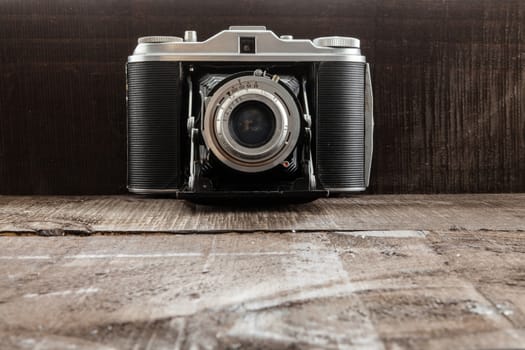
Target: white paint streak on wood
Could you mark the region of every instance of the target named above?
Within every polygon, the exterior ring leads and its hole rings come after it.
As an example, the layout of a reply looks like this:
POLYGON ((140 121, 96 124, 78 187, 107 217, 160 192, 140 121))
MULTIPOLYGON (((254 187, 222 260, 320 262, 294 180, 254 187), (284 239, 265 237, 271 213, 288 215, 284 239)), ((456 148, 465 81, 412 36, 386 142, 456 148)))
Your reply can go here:
POLYGON ((353 295, 357 287, 351 282, 339 256, 324 240, 317 239, 306 242, 295 243, 291 246, 297 254, 287 258, 279 284, 272 286, 273 291, 267 290, 265 296, 256 291, 250 300, 248 295, 244 295, 245 301, 237 300, 246 311, 246 315, 238 319, 226 334, 230 337, 245 340, 254 339, 284 344, 308 344, 315 347, 325 347, 334 343, 348 343, 348 338, 352 338, 352 342, 360 345, 352 348, 359 349, 383 349, 382 342, 370 319, 366 316, 361 317, 359 330, 349 330, 343 334, 334 332, 331 326, 315 322, 315 329, 298 328, 288 322, 289 312, 285 306, 296 302, 307 304, 322 299, 350 295, 362 307, 357 296, 353 295), (366 332, 361 331, 366 328, 366 332))
POLYGON ((525 339, 525 330, 521 329, 503 329, 501 330, 489 331, 471 334, 460 333, 434 339, 429 339, 427 344, 426 349, 430 350, 453 349, 495 349, 520 350, 524 349, 525 339))
POLYGON ((379 230, 381 231, 373 230, 367 231, 337 231, 333 234, 356 236, 357 237, 373 237, 396 238, 415 238, 419 237, 424 238, 427 234, 427 232, 422 230, 379 230))
POLYGON ((145 350, 151 350, 154 343, 155 343, 156 333, 157 332, 153 331, 151 337, 150 337, 146 346, 145 350))
POLYGON ((98 288, 90 287, 86 288, 82 288, 75 290, 69 290, 59 291, 44 293, 29 293, 24 295, 23 297, 26 298, 49 297, 55 297, 73 295, 77 295, 92 294, 96 293, 100 291, 98 288))
POLYGON ((228 336, 237 339, 248 342, 255 341, 262 344, 273 344, 278 343, 277 348, 297 347, 311 349, 338 349, 361 350, 380 350, 384 349, 383 343, 374 332, 362 332, 363 325, 359 325, 357 329, 349 328, 342 332, 337 329, 317 323, 312 324, 313 327, 302 327, 297 325, 286 323, 285 315, 279 316, 284 313, 278 309, 261 313, 250 313, 239 319, 227 333, 228 336))
POLYGON ((35 256, 29 255, 24 255, 20 256, 0 256, 0 260, 47 260, 52 259, 51 256, 47 255, 39 255, 41 256, 33 255, 35 256))
POLYGON ((64 256, 64 259, 126 259, 130 258, 147 259, 167 258, 190 257, 199 257, 204 255, 199 252, 175 252, 173 253, 158 253, 136 254, 86 254, 68 255, 64 256))
POLYGON ((250 339, 263 340, 270 340, 277 342, 293 343, 298 341, 305 342, 305 338, 298 339, 298 337, 294 337, 271 330, 271 326, 276 323, 276 317, 283 317, 279 312, 275 312, 268 315, 262 316, 254 313, 248 314, 244 317, 236 322, 232 328, 228 331, 227 335, 246 340, 250 339))
MULTIPOLYGON (((345 279, 329 285, 312 285, 293 291, 286 295, 281 297, 272 296, 271 298, 254 300, 243 303, 243 307, 249 311, 257 311, 279 307, 295 303, 303 303, 323 299, 328 299, 353 295, 357 293, 384 290, 387 285, 390 292, 399 291, 420 290, 422 286, 410 284, 406 281, 401 279, 383 279, 354 282, 350 283, 345 279)), ((460 285, 461 281, 453 278, 448 284, 438 283, 427 285, 428 289, 437 288, 460 291, 465 294, 474 293, 471 285, 460 285)), ((486 308, 487 306, 476 304, 486 308)))
POLYGON ((175 318, 171 323, 172 325, 175 324, 177 325, 177 335, 173 350, 181 350, 185 339, 184 330, 185 332, 186 322, 184 318, 175 318))
POLYGON ((295 252, 281 251, 272 251, 270 252, 222 252, 212 253, 209 255, 216 256, 267 256, 280 256, 291 255, 295 255, 295 252))
POLYGON ((349 295, 359 290, 352 284, 345 282, 347 281, 342 281, 336 284, 325 286, 327 285, 317 284, 309 285, 282 297, 275 297, 273 296, 270 298, 251 301, 244 303, 244 309, 251 311, 255 311, 272 308, 292 303, 305 302, 319 299, 349 295))
POLYGON ((210 264, 212 264, 214 260, 214 256, 216 244, 217 237, 215 236, 214 236, 212 241, 210 251, 207 257, 203 267, 201 273, 208 273, 209 271, 210 264))
MULTIPOLYGON (((110 260, 115 259, 154 259, 188 257, 201 257, 205 255, 200 252, 178 252, 170 253, 165 253, 130 254, 126 253, 112 254, 99 254, 95 253, 89 254, 66 255, 60 258, 67 259, 81 260, 86 259, 106 259, 110 260)), ((210 257, 221 256, 240 256, 238 257, 247 256, 247 257, 254 256, 277 256, 294 255, 294 252, 278 251, 273 251, 269 252, 218 252, 209 254, 210 257)), ((47 260, 56 259, 59 257, 45 256, 32 256, 27 255, 23 256, 0 256, 0 260, 47 260)))

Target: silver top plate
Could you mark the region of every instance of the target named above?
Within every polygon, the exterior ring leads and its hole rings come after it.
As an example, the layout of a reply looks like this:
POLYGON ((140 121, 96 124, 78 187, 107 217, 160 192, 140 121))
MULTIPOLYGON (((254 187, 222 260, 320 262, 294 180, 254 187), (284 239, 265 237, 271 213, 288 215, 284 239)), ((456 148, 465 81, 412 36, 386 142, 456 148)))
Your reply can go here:
MULTIPOLYGON (((361 55, 360 47, 355 47, 355 42, 359 43, 358 39, 346 37, 324 37, 320 40, 314 41, 307 39, 289 39, 290 35, 280 39, 276 34, 262 26, 233 26, 226 30, 222 31, 202 42, 196 41, 168 40, 159 42, 157 35, 155 40, 148 40, 148 37, 139 39, 139 43, 131 56, 128 57, 128 62, 153 61, 218 61, 251 62, 298 62, 343 61, 366 62, 366 58, 361 55), (353 47, 330 47, 323 44, 332 42, 343 43, 348 42, 353 43, 353 47)), ((196 38, 196 33, 192 31, 192 37, 196 38)))

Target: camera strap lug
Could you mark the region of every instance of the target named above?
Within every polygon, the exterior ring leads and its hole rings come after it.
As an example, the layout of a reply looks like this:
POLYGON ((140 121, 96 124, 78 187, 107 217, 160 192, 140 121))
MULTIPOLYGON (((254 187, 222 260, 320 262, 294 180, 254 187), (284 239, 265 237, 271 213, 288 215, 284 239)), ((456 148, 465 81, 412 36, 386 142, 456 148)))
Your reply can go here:
POLYGON ((303 159, 306 159, 306 163, 303 168, 305 171, 305 176, 307 177, 310 191, 316 189, 316 180, 315 178, 313 161, 311 149, 312 139, 312 119, 309 110, 308 100, 306 90, 306 80, 303 76, 302 83, 303 96, 304 100, 305 112, 303 115, 303 118, 306 124, 305 131, 305 144, 303 150, 304 154, 303 159))

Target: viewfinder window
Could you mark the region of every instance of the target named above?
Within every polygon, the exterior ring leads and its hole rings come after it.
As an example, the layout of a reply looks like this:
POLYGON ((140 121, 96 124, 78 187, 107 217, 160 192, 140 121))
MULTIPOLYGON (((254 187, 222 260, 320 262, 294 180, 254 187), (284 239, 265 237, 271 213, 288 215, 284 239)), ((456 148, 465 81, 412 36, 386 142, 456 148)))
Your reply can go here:
POLYGON ((239 51, 240 53, 249 54, 255 54, 256 50, 255 45, 255 37, 240 37, 239 44, 239 51))

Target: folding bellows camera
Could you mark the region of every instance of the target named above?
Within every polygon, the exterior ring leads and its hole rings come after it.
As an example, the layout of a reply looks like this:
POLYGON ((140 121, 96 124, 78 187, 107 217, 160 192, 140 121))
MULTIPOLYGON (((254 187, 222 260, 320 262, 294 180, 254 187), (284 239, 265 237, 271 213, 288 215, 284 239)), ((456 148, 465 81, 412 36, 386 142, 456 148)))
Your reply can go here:
POLYGON ((369 67, 361 53, 359 40, 348 37, 323 37, 312 40, 297 40, 288 35, 279 37, 264 27, 237 26, 221 32, 200 43, 194 31, 186 31, 184 38, 159 36, 142 37, 127 63, 128 151, 128 190, 140 194, 166 194, 188 199, 262 197, 284 197, 310 199, 340 193, 364 191, 369 183, 372 149, 373 118, 372 111, 372 94, 369 67))

